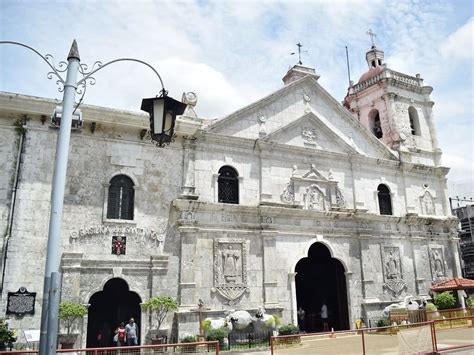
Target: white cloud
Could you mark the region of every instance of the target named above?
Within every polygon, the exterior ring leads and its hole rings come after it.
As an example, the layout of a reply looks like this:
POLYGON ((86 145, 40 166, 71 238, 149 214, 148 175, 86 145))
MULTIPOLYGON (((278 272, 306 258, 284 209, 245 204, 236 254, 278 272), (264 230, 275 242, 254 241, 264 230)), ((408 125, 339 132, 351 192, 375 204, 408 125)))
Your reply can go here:
POLYGON ((447 38, 445 42, 441 44, 440 51, 444 58, 470 59, 474 58, 473 42, 474 26, 474 17, 471 17, 463 26, 459 28, 447 38))

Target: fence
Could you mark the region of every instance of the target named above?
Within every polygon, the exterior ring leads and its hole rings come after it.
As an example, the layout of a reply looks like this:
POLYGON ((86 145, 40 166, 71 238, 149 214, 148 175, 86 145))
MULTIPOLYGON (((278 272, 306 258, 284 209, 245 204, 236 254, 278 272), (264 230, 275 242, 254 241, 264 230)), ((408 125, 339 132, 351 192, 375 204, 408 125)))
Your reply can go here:
POLYGON ((270 339, 273 334, 269 331, 254 332, 248 333, 232 331, 228 336, 228 346, 226 350, 235 349, 247 349, 268 348, 270 345, 270 339))
POLYGON ((420 323, 374 328, 366 328, 355 331, 341 331, 325 333, 303 334, 271 337, 271 355, 290 354, 326 354, 330 353, 353 354, 377 354, 392 353, 401 354, 424 353, 444 353, 448 354, 453 351, 466 354, 474 350, 474 316, 467 316, 454 318, 438 319, 420 323))
MULTIPOLYGON (((220 355, 220 347, 218 341, 205 341, 203 342, 153 345, 120 347, 97 348, 77 349, 58 349, 56 352, 60 354, 89 355, 149 355, 166 353, 171 354, 204 353, 220 355)), ((35 355, 39 354, 39 350, 29 351, 0 352, 0 355, 6 354, 25 355, 35 355)))

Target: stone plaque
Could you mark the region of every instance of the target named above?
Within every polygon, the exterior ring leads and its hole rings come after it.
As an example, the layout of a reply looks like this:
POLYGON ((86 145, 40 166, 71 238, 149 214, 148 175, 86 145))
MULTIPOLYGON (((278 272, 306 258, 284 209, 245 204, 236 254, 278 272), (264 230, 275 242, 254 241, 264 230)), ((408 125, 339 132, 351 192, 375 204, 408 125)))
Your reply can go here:
POLYGON ((36 292, 30 292, 24 287, 20 287, 17 292, 8 292, 7 307, 6 314, 12 314, 17 316, 22 317, 26 314, 34 315, 34 308, 35 304, 36 292))

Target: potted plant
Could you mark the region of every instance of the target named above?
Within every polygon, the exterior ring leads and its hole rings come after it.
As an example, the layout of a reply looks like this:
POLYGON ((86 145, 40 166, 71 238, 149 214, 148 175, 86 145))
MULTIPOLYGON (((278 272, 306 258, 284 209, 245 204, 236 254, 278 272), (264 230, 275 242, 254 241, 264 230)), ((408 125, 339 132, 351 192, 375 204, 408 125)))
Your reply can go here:
POLYGON ((78 320, 88 314, 87 307, 81 304, 68 301, 63 301, 59 306, 59 318, 66 330, 65 336, 60 337, 60 342, 63 349, 72 349, 78 334, 71 334, 72 329, 77 320, 78 320))
POLYGON ((149 300, 142 304, 143 309, 151 312, 152 318, 156 321, 156 326, 155 330, 157 335, 155 339, 152 339, 152 344, 162 344, 164 341, 164 334, 160 334, 160 328, 167 315, 170 311, 174 311, 178 309, 178 304, 176 300, 172 297, 168 296, 156 296, 149 299, 149 300))
POLYGON ((8 323, 4 322, 6 321, 2 319, 0 319, 0 351, 5 351, 8 345, 11 351, 13 344, 16 340, 16 334, 15 330, 13 330, 9 329, 8 323))
MULTIPOLYGON (((185 335, 180 341, 180 343, 193 343, 197 341, 196 337, 192 335, 185 335)), ((185 353, 196 352, 197 348, 197 345, 187 345, 182 347, 182 351, 185 353)))

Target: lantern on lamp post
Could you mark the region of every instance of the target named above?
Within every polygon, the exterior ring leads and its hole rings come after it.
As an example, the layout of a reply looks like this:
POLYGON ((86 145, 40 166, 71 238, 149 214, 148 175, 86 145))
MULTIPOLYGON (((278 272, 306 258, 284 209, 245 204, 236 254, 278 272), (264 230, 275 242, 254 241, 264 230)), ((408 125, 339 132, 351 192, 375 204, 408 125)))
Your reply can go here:
POLYGON ((161 96, 153 98, 143 99, 142 101, 141 110, 150 113, 150 132, 152 141, 157 142, 157 146, 161 147, 171 143, 173 139, 176 116, 181 115, 184 111, 187 105, 168 96, 167 97, 167 92, 163 90, 161 96))

